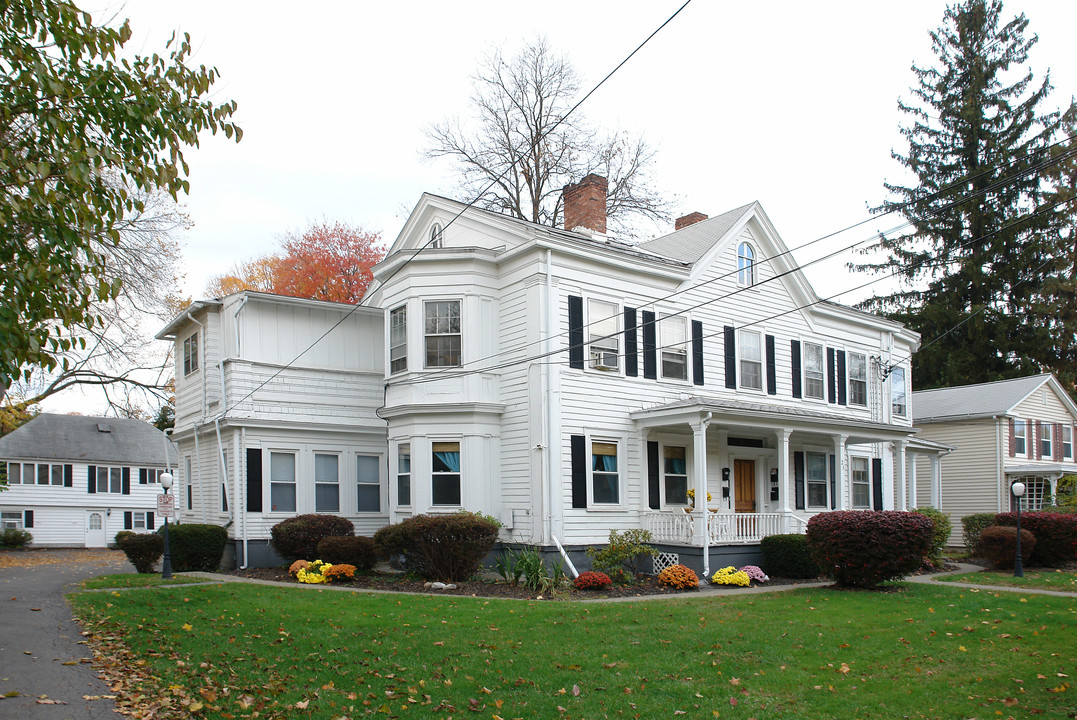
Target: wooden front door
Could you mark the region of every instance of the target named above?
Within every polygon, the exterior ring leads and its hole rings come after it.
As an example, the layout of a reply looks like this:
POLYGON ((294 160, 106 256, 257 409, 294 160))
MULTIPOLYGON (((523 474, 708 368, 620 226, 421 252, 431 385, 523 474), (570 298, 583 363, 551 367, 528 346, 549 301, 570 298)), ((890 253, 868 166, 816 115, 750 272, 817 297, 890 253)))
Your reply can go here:
POLYGON ((735 459, 734 464, 734 485, 735 511, 739 513, 751 513, 756 511, 756 495, 755 460, 749 460, 735 459))

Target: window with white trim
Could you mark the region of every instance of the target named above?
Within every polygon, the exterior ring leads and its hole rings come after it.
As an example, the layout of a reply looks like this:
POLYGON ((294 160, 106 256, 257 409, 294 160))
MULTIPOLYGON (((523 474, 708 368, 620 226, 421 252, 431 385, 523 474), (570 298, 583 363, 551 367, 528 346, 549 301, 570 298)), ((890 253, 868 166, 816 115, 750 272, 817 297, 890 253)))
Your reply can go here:
POLYGON ((397 457, 398 462, 397 479, 397 504, 401 506, 411 506, 411 459, 410 444, 403 444, 398 446, 397 457))
POLYGON ((663 378, 682 380, 687 380, 687 319, 682 315, 662 317, 659 323, 659 344, 661 348, 661 373, 663 378))
POLYGON ((425 364, 426 368, 445 367, 459 367, 461 363, 461 321, 459 300, 441 300, 424 302, 424 333, 426 357, 425 364))
POLYGON ((1027 455, 1027 425, 1025 419, 1014 419, 1014 441, 1015 455, 1023 457, 1027 455))
POLYGON ((807 486, 807 504, 809 508, 825 508, 828 502, 827 454, 819 452, 805 452, 805 475, 807 486))
POLYGON ((185 376, 192 374, 198 369, 198 331, 188 337, 183 342, 183 370, 185 376))
POLYGON ((338 513, 340 508, 339 497, 339 458, 336 454, 314 453, 315 507, 315 512, 338 513))
POLYGON ((620 346, 619 341, 619 308, 616 304, 598 300, 589 299, 587 322, 590 368, 606 371, 617 371, 619 367, 620 346))
POLYGON ((1039 426, 1040 434, 1040 457, 1044 459, 1053 459, 1053 424, 1046 422, 1041 422, 1039 426))
POLYGON ((803 351, 804 397, 815 399, 824 399, 825 383, 824 349, 822 345, 809 342, 803 342, 803 351))
POLYGON ((360 455, 356 455, 357 485, 357 512, 381 512, 380 459, 377 455, 360 455))
POLYGON ((662 450, 663 456, 663 480, 665 504, 669 505, 688 506, 687 488, 688 484, 686 457, 686 448, 682 446, 664 446, 662 450))
POLYGON ((407 370, 406 309, 406 305, 390 310, 389 317, 389 336, 390 374, 407 370))
POLYGON ((0 530, 5 530, 9 529, 22 530, 24 521, 23 511, 2 511, 0 514, 0 530))
POLYGON ((434 249, 439 249, 444 247, 444 234, 443 229, 440 223, 436 223, 432 225, 430 232, 430 239, 428 247, 434 249))
POLYGON ((145 531, 153 528, 149 528, 147 522, 147 512, 143 511, 136 511, 132 513, 132 530, 139 531, 145 531))
POLYGON ((28 485, 43 485, 64 486, 64 464, 34 463, 7 463, 7 481, 9 485, 23 484, 28 485))
POLYGON ((901 417, 906 417, 908 412, 907 401, 907 390, 905 370, 903 367, 893 367, 890 374, 891 386, 892 412, 894 416, 901 417))
POLYGON ((756 281, 755 272, 755 251, 749 243, 743 242, 738 245, 737 257, 738 279, 738 285, 743 286, 750 286, 754 285, 756 281))
POLYGON ((597 504, 620 504, 620 494, 618 464, 618 442, 591 440, 592 458, 591 468, 592 476, 592 503, 597 504))
POLYGON ((759 332, 741 329, 738 333, 737 351, 739 355, 739 379, 740 387, 749 389, 762 390, 763 376, 762 336, 759 332))
POLYGON ((856 509, 871 508, 871 483, 869 458, 860 456, 851 456, 850 461, 850 472, 852 488, 852 507, 856 509))
POLYGON ((96 466, 96 493, 103 493, 122 494, 122 468, 118 467, 110 467, 96 466))
POLYGON ((459 442, 432 442, 431 499, 433 506, 459 506, 461 502, 461 455, 459 442))
POLYGON ((270 495, 272 512, 296 512, 296 454, 288 452, 270 452, 270 495))
POLYGON ((1062 425, 1061 430, 1061 436, 1060 441, 1062 445, 1062 455, 1064 460, 1074 460, 1073 439, 1073 426, 1069 425, 1062 425))
POLYGON ((160 484, 160 476, 166 472, 164 469, 156 468, 140 468, 139 473, 139 484, 160 484))
POLYGON ((865 354, 852 352, 847 352, 847 374, 848 402, 850 405, 867 406, 867 359, 865 354))

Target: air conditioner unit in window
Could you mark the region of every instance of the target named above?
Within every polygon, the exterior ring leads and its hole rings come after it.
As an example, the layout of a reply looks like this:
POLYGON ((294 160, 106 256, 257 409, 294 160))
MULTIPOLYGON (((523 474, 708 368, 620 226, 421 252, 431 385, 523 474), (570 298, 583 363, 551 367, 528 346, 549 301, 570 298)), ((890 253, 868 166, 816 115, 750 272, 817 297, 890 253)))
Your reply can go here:
POLYGON ((592 364, 594 368, 604 370, 616 370, 618 367, 618 354, 616 351, 602 350, 596 350, 592 352, 592 364))

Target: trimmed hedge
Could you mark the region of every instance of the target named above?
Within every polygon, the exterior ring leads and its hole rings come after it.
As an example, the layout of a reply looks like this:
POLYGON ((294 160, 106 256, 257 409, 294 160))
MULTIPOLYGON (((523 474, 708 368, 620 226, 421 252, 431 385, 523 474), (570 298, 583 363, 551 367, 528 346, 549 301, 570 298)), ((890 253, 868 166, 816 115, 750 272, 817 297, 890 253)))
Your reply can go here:
POLYGON ((964 516, 961 521, 963 529, 963 540, 968 553, 977 557, 980 553, 979 543, 982 532, 987 528, 995 525, 995 513, 977 513, 964 516))
MULTIPOLYGON (((1052 512, 1028 512, 1021 515, 1022 528, 1031 532, 1036 537, 1035 550, 1029 560, 1030 565, 1056 567, 1064 565, 1077 556, 1077 515, 1052 512)), ((1016 513, 1001 513, 995 516, 996 525, 1016 526, 1016 513)))
POLYGON ((0 532, 0 548, 13 549, 27 547, 32 541, 32 535, 30 532, 16 528, 7 528, 0 532))
POLYGON ((339 516, 322 514, 305 514, 289 518, 273 526, 270 542, 275 551, 289 562, 300 559, 317 560, 318 544, 324 538, 334 536, 354 536, 354 525, 347 519, 339 516))
POLYGON ((761 567, 769 576, 796 579, 814 578, 820 575, 819 568, 812 559, 807 547, 807 537, 802 534, 780 534, 763 537, 760 543, 763 558, 761 567))
POLYGON ((927 555, 926 560, 933 569, 942 567, 942 551, 950 537, 952 530, 950 515, 930 506, 912 510, 912 512, 926 516, 932 521, 934 528, 932 543, 927 555))
MULTIPOLYGON (((169 523, 169 545, 171 565, 174 571, 179 572, 203 571, 212 572, 219 569, 227 540, 227 532, 224 527, 207 524, 175 524, 169 523)), ((163 526, 156 532, 163 536, 163 526)))
POLYGON ((118 544, 138 573, 149 573, 154 572, 154 567, 163 554, 163 537, 154 533, 131 533, 117 538, 118 544))
POLYGON ((839 586, 854 587, 873 587, 881 582, 902 578, 919 569, 932 546, 935 529, 932 520, 922 514, 900 511, 836 511, 814 515, 808 522, 807 530, 808 547, 812 557, 825 575, 833 578, 839 586))
MULTIPOLYGON (((981 535, 980 546, 983 556, 990 560, 994 568, 999 569, 1013 568, 1015 564, 1017 528, 1013 526, 1006 526, 996 525, 985 529, 981 535)), ((1030 532, 1022 527, 1021 534, 1022 550, 1021 554, 1023 563, 1028 563, 1038 543, 1037 538, 1030 532)))
POLYGON ((374 539, 380 553, 385 556, 403 556, 406 569, 430 580, 453 582, 465 580, 477 571, 485 557, 496 543, 500 525, 495 519, 475 513, 461 511, 450 515, 416 515, 397 524, 384 527, 376 533, 374 539))
POLYGON ((346 564, 354 566, 358 570, 368 570, 375 566, 377 558, 376 544, 372 538, 360 536, 331 536, 322 539, 317 545, 317 558, 332 564, 346 564))

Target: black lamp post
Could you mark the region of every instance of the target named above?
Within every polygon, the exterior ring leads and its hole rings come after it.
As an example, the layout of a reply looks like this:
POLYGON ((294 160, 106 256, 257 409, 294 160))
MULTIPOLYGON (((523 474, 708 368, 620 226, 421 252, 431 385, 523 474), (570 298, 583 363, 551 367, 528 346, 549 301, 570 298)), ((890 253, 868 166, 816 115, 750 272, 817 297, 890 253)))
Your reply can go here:
MULTIPOLYGON (((168 514, 166 513, 164 517, 164 548, 162 564, 162 579, 170 579, 173 577, 171 563, 169 540, 169 531, 168 514)), ((160 475, 160 481, 166 497, 173 483, 173 476, 167 472, 160 475)))
POLYGON ((1014 577, 1024 577, 1021 544, 1021 498, 1024 494, 1026 489, 1024 483, 1020 482, 1014 482, 1011 486, 1011 493, 1016 499, 1017 526, 1016 547, 1016 553, 1014 571, 1014 577))

